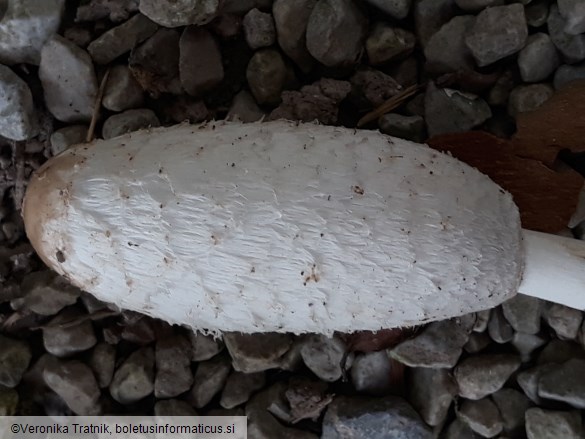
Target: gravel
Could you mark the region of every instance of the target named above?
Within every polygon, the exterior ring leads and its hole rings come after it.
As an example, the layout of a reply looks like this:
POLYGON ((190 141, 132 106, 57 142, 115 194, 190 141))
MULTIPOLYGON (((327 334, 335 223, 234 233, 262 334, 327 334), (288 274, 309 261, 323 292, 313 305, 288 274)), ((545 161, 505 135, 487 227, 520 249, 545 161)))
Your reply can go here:
POLYGON ((409 401, 417 411, 425 422, 431 426, 437 426, 443 424, 447 417, 448 411, 458 392, 457 385, 450 372, 449 369, 413 368, 410 375, 409 401))
POLYGON ((480 12, 471 30, 464 39, 479 66, 486 66, 513 54, 521 50, 525 45, 528 35, 526 19, 522 5, 515 3, 510 5, 487 8, 480 12))
POLYGON ((39 64, 41 50, 46 41, 56 33, 60 26, 64 10, 65 0, 12 0, 8 5, 6 1, 2 2, 2 14, 0 14, 0 63, 10 65, 21 63, 27 63, 35 65, 39 64))
POLYGON ((127 133, 151 127, 156 127, 160 126, 160 121, 154 112, 149 109, 132 109, 111 116, 104 122, 102 130, 102 135, 104 139, 108 139, 120 136, 127 133))
POLYGON ((251 49, 257 49, 270 46, 275 43, 276 35, 274 20, 271 14, 263 12, 256 8, 254 8, 245 15, 242 22, 243 30, 246 41, 251 49))
POLYGON ((349 0, 318 0, 312 11, 307 24, 306 41, 308 51, 316 60, 329 67, 344 66, 356 63, 361 51, 367 28, 367 21, 355 3, 349 0))
POLYGON ((0 414, 71 414, 248 415, 250 437, 271 439, 278 437, 310 439, 345 437, 366 438, 389 437, 464 439, 486 437, 569 438, 583 436, 585 332, 582 312, 521 295, 491 310, 407 329, 392 343, 378 345, 385 333, 336 334, 332 339, 314 334, 201 334, 131 312, 111 308, 69 284, 68 280, 48 271, 26 241, 18 208, 29 176, 48 158, 84 141, 95 109, 95 136, 107 138, 138 129, 229 118, 245 122, 283 118, 355 128, 360 117, 400 96, 409 85, 419 87, 404 103, 379 113, 364 128, 423 143, 431 136, 476 130, 512 135, 518 114, 536 109, 569 82, 585 78, 585 38, 583 2, 571 0, 363 0, 243 0, 152 1, 146 0, 42 1, 14 0, 6 11, 0 1, 0 345, 0 414), (95 108, 98 85, 108 70, 109 76, 99 108, 95 108))
POLYGON ((180 51, 179 67, 181 84, 187 93, 192 96, 198 96, 212 89, 220 83, 224 76, 224 72, 221 55, 217 43, 212 35, 204 29, 195 26, 191 26, 186 28, 181 36, 179 45, 180 51))
POLYGON ((140 0, 140 12, 159 25, 167 27, 175 27, 191 25, 202 25, 209 22, 219 14, 220 0, 199 0, 195 1, 191 0, 140 0))
POLYGON ((32 94, 27 84, 12 70, 6 66, 0 65, 0 135, 8 139, 19 141, 25 140, 33 137, 38 134, 38 126, 35 115, 32 94))
POLYGON ((341 396, 334 399, 328 408, 323 421, 323 433, 320 439, 341 439, 347 437, 359 439, 381 439, 389 437, 397 439, 430 439, 432 435, 430 429, 424 424, 411 406, 403 400, 396 397, 372 398, 368 399, 345 397, 341 396))
POLYGON ((111 68, 107 84, 105 88, 102 103, 103 107, 109 110, 118 112, 142 106, 144 102, 144 91, 131 72, 128 66, 124 65, 116 65, 111 68))
POLYGON ((98 86, 93 64, 89 54, 61 36, 54 36, 43 46, 39 68, 39 77, 42 83, 47 107, 56 119, 65 122, 87 122, 91 119, 98 86))
POLYGON ((526 411, 526 432, 529 439, 552 439, 562 437, 568 439, 578 439, 583 437, 584 432, 580 414, 577 412, 568 412, 548 410, 537 408, 532 408, 526 411))
POLYGON ((142 14, 137 14, 122 24, 109 30, 90 43, 87 49, 93 60, 98 64, 108 64, 120 56, 128 52, 138 44, 154 34, 158 28, 157 25, 142 14))
POLYGON ((94 416, 100 414, 101 410, 99 403, 100 391, 94 376, 90 368, 85 364, 76 360, 69 361, 60 361, 50 362, 45 368, 43 372, 43 378, 48 387, 52 389, 67 405, 76 415, 87 416, 94 416))
POLYGON ((482 354, 473 356, 467 358, 458 364, 453 373, 459 389, 459 395, 467 399, 478 400, 487 396, 502 388, 511 375, 520 367, 521 363, 520 358, 514 355, 508 354, 482 354))

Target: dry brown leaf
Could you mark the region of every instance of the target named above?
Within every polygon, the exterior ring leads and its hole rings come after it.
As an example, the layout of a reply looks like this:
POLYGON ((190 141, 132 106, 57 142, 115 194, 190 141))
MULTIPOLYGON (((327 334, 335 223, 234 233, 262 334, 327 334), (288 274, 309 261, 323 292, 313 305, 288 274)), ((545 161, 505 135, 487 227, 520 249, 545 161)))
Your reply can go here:
POLYGON ((576 81, 558 92, 548 101, 536 111, 520 114, 517 121, 518 131, 512 140, 501 139, 483 132, 470 132, 437 136, 428 140, 429 145, 438 150, 451 152, 453 156, 476 168, 487 175, 512 194, 520 210, 523 227, 533 230, 552 233, 565 229, 576 207, 580 189, 583 185, 583 176, 572 170, 561 172, 553 170, 559 152, 564 149, 569 149, 575 152, 585 151, 585 118, 580 115, 585 114, 585 81, 576 81))

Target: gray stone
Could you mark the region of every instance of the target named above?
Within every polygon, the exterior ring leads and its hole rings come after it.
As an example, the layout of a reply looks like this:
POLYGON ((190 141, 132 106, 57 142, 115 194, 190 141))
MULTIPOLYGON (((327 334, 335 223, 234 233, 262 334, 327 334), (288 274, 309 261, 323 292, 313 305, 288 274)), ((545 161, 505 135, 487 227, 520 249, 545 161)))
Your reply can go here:
POLYGON ((427 87, 425 98, 425 119, 427 126, 427 130, 430 137, 441 134, 460 132, 468 131, 480 125, 490 118, 492 115, 489 105, 482 99, 478 96, 470 93, 466 93, 452 89, 439 89, 431 82, 427 87))
POLYGON ((462 10, 472 12, 478 12, 486 8, 496 6, 500 6, 505 4, 505 0, 455 0, 456 3, 462 10))
POLYGON ((221 53, 218 45, 213 36, 205 29, 194 26, 189 26, 184 31, 180 39, 180 52, 179 69, 181 82, 186 92, 193 96, 199 96, 212 89, 220 83, 224 77, 224 72, 221 53))
POLYGON ((105 139, 110 139, 128 133, 151 127, 156 127, 160 126, 160 122, 154 112, 149 109, 131 109, 109 117, 104 123, 102 130, 102 137, 105 139))
POLYGON ((247 334, 231 333, 226 333, 224 336, 224 341, 227 348, 232 359, 232 365, 236 371, 247 373, 259 372, 267 370, 278 366, 279 361, 284 354, 289 350, 293 340, 291 336, 286 334, 270 333, 247 334))
POLYGON ((445 431, 445 435, 443 439, 479 439, 483 437, 477 434, 466 424, 462 421, 460 419, 456 418, 449 426, 445 431))
POLYGON ((97 379, 98 384, 100 388, 105 388, 109 386, 111 382, 114 373, 116 357, 116 350, 115 346, 103 342, 99 342, 94 348, 90 357, 88 364, 92 369, 97 379))
POLYGON ((17 391, 13 389, 1 387, 0 390, 0 416, 15 416, 19 407, 19 396, 17 391))
POLYGON ((323 431, 320 439, 340 439, 344 438, 361 439, 384 439, 390 437, 394 439, 429 439, 433 437, 431 432, 411 406, 399 397, 389 396, 382 398, 367 398, 338 396, 328 407, 323 422, 323 431))
POLYGON ((469 15, 455 17, 441 27, 435 34, 431 36, 424 49, 424 53, 426 58, 426 69, 435 73, 446 73, 455 72, 459 70, 472 70, 474 66, 474 60, 470 50, 465 43, 464 37, 473 26, 476 17, 469 15), (446 46, 450 49, 445 50, 446 46))
POLYGON ((583 313, 579 310, 559 304, 551 304, 545 313, 545 319, 548 325, 553 329, 554 329, 557 335, 561 339, 575 339, 577 336, 583 320, 583 313))
POLYGON ((32 94, 27 84, 7 66, 0 65, 0 135, 9 139, 20 141, 34 137, 39 131, 38 123, 35 115, 32 94))
POLYGON ((93 0, 89 1, 85 1, 76 9, 75 22, 98 21, 104 19, 108 19, 115 23, 127 20, 131 14, 138 11, 139 5, 139 0, 117 0, 113 1, 109 0, 93 0))
POLYGON ((221 391, 225 384, 231 369, 230 358, 224 354, 198 364, 197 369, 195 373, 193 385, 189 394, 190 402, 197 408, 201 408, 207 405, 213 398, 217 394, 221 391))
POLYGON ((585 359, 585 351, 582 350, 577 343, 571 341, 567 341, 552 339, 539 354, 537 360, 537 364, 557 363, 560 364, 574 358, 585 359))
POLYGON ((90 30, 86 28, 78 26, 73 26, 68 28, 63 32, 63 36, 68 40, 78 46, 85 49, 92 39, 92 34, 90 30))
POLYGON ((501 344, 506 343, 512 340, 514 335, 514 331, 513 327, 509 324, 508 320, 505 318, 501 307, 498 307, 493 310, 491 314, 490 320, 488 324, 488 332, 491 338, 496 342, 501 344))
POLYGON ((528 25, 535 28, 538 28, 545 25, 547 21, 549 13, 549 8, 550 4, 548 0, 534 0, 525 7, 525 13, 528 25))
POLYGON ((501 415, 505 432, 514 437, 521 435, 523 431, 526 410, 532 406, 530 400, 522 393, 517 390, 508 388, 503 388, 496 392, 491 396, 501 415))
POLYGON ((155 403, 154 408, 154 416, 196 416, 198 415, 196 411, 190 404, 185 401, 174 399, 167 400, 160 400, 155 403))
POLYGON ((278 422, 272 414, 266 411, 261 412, 255 412, 251 414, 246 413, 248 420, 247 431, 248 437, 256 439, 271 439, 276 438, 299 439, 319 439, 317 435, 303 430, 283 426, 280 422, 278 422))
POLYGON ((377 107, 381 105, 389 99, 398 94, 402 88, 400 84, 395 81, 392 77, 380 71, 366 67, 358 69, 350 78, 350 82, 352 86, 350 97, 359 107, 377 107))
POLYGON ((180 335, 175 335, 157 340, 155 354, 156 372, 154 386, 154 395, 158 398, 171 398, 177 396, 190 389, 193 382, 193 375, 191 371, 191 361, 192 355, 190 342, 187 338, 180 335))
POLYGON ((144 93, 142 88, 139 83, 135 80, 129 68, 125 65, 116 65, 111 68, 107 84, 104 93, 102 101, 102 105, 109 110, 118 112, 133 108, 140 107, 144 101, 144 93))
POLYGON ((192 350, 192 361, 198 362, 207 360, 213 357, 222 351, 224 347, 223 342, 218 338, 214 338, 213 336, 195 332, 190 332, 190 338, 192 350))
POLYGON ((424 48, 431 37, 433 35, 456 14, 456 5, 454 0, 419 0, 414 3, 414 16, 416 33, 420 44, 424 48))
POLYGON ((490 438, 495 436, 503 430, 503 424, 500 413, 492 400, 488 398, 477 400, 464 400, 457 412, 457 417, 470 427, 474 431, 484 437, 490 438))
POLYGON ((557 2, 560 14, 566 20, 566 24, 564 30, 567 34, 574 35, 585 33, 585 3, 579 0, 558 0, 557 2))
POLYGON ((279 52, 273 49, 261 49, 254 54, 250 60, 247 67, 246 76, 250 89, 256 100, 260 104, 274 105, 279 103, 281 99, 281 93, 286 83, 288 74, 287 68, 283 59, 279 52))
POLYGON ((230 108, 226 117, 226 119, 233 120, 237 120, 246 123, 254 122, 259 120, 266 115, 265 114, 256 103, 253 96, 247 90, 241 90, 233 99, 230 108))
POLYGON ((304 367, 301 351, 303 344, 302 338, 298 337, 293 343, 290 348, 278 361, 278 368, 287 371, 294 372, 304 367))
POLYGON ((318 0, 312 11, 307 25, 306 38, 307 49, 314 58, 326 66, 331 67, 350 65, 358 61, 367 28, 367 20, 354 2, 350 0, 318 0))
POLYGON ((405 59, 385 68, 387 74, 389 74, 394 80, 405 88, 411 86, 416 85, 421 73, 417 56, 411 55, 405 59))
POLYGON ((492 340, 486 332, 480 333, 473 332, 470 335, 468 342, 464 346, 464 350, 469 353, 477 353, 481 351, 491 344, 492 340))
POLYGON ((524 295, 518 294, 502 304, 502 311, 507 320, 516 331, 528 334, 535 334, 539 332, 540 328, 540 322, 543 306, 543 302, 539 299, 524 295))
POLYGON ((583 438, 584 434, 583 426, 580 413, 576 411, 568 412, 545 410, 537 407, 526 410, 526 432, 528 439, 578 439, 583 438))
POLYGON ((273 45, 276 39, 276 34, 274 20, 271 14, 263 12, 256 8, 254 8, 247 13, 244 17, 242 23, 245 38, 249 47, 255 50, 263 47, 267 47, 273 45))
POLYGON ((560 13, 557 4, 553 3, 550 8, 549 15, 547 21, 548 27, 548 31, 552 41, 562 55, 565 61, 570 64, 576 63, 585 59, 585 34, 576 35, 572 35, 565 32, 565 29, 567 22, 560 13))
POLYGON ((68 310, 66 309, 43 326, 43 345, 48 352, 58 357, 65 357, 91 349, 97 342, 92 324, 89 319, 82 320, 79 318, 84 316, 75 310, 68 310))
MULTIPOLYGON (((140 86, 140 95, 142 99, 142 90, 147 92, 156 99, 162 93, 169 93, 175 95, 183 95, 184 91, 181 83, 179 71, 180 53, 180 33, 174 29, 166 29, 162 28, 157 31, 140 45, 132 50, 128 63, 133 76, 140 86)), ((134 91, 134 99, 138 101, 138 92, 134 91)))
POLYGON ((109 386, 109 390, 112 397, 121 404, 130 404, 138 401, 152 393, 154 389, 154 363, 155 357, 153 349, 149 347, 139 349, 131 354, 117 369, 109 386))
POLYGON ((32 357, 30 348, 26 342, 7 337, 0 335, 0 385, 11 388, 16 387, 20 382, 24 373, 27 369, 30 363, 32 357))
POLYGON ((574 65, 563 65, 558 68, 555 73, 553 82, 554 86, 557 90, 562 87, 566 84, 572 81, 585 79, 585 63, 574 65))
POLYGON ((357 355, 352 364, 351 372, 352 382, 355 388, 359 392, 374 395, 380 395, 387 394, 390 389, 391 382, 390 380, 392 368, 391 367, 391 361, 385 350, 373 352, 357 355))
POLYGON ((523 371, 518 374, 516 378, 517 382, 524 392, 527 397, 536 404, 540 404, 542 401, 538 394, 538 386, 541 375, 557 368, 557 364, 544 364, 523 371))
POLYGON ((62 37, 56 35, 46 43, 41 52, 41 57, 38 74, 43 86, 45 100, 47 107, 53 116, 62 122, 70 122, 89 121, 92 116, 98 85, 91 58, 85 51, 62 37))
POLYGON ((301 0, 292 2, 289 0, 275 0, 272 10, 277 34, 278 44, 287 56, 304 72, 310 71, 314 63, 314 60, 308 51, 306 45, 306 31, 310 15, 317 0, 301 0))
POLYGON ((476 312, 476 320, 473 329, 474 333, 475 332, 481 333, 487 330, 487 329, 491 314, 491 309, 486 309, 488 310, 484 310, 476 312))
POLYGON ((306 366, 316 375, 322 380, 330 382, 337 381, 342 375, 342 360, 346 353, 347 348, 341 339, 334 337, 327 337, 323 335, 311 335, 305 340, 301 349, 301 355, 306 366))
POLYGON ((445 369, 414 368, 410 371, 409 378, 409 401, 421 416, 424 421, 431 426, 436 426, 440 425, 445 421, 452 402, 458 391, 457 386, 449 370, 445 369))
POLYGON ((543 337, 538 335, 528 334, 518 332, 513 335, 512 344, 516 349, 521 356, 522 362, 529 362, 532 358, 532 353, 539 348, 544 345, 548 340, 543 337))
POLYGON ((88 45, 87 49, 94 61, 98 64, 108 64, 120 56, 130 51, 141 42, 152 36, 157 31, 158 27, 155 23, 142 14, 136 14, 127 21, 120 25, 109 30, 88 45))
POLYGON ((377 8, 384 13, 387 14, 393 18, 399 20, 405 19, 408 15, 411 6, 412 0, 366 0, 368 3, 377 8))
POLYGON ((55 35, 59 28, 64 10, 65 0, 14 0, 8 1, 1 2, 0 25, 0 63, 9 65, 22 63, 26 63, 38 65, 40 61, 40 53, 43 46, 48 39, 55 35))
POLYGON ((467 399, 478 400, 495 392, 503 387, 506 382, 511 376, 520 366, 521 362, 519 357, 511 354, 482 354, 467 358, 458 364, 455 370, 454 375, 459 388, 459 395, 467 399))
POLYGON ((529 37, 525 46, 520 52, 518 56, 518 63, 522 79, 526 82, 536 82, 543 81, 551 75, 560 64, 560 58, 554 45, 548 35, 544 33, 537 33, 529 37))
POLYGON ((539 83, 541 84, 522 85, 515 87, 510 93, 508 105, 508 112, 511 116, 515 116, 520 113, 524 112, 533 111, 538 108, 554 95, 554 88, 548 84, 539 83))
POLYGON ((479 66, 485 66, 518 52, 524 47, 528 34, 528 29, 524 12, 524 7, 520 4, 516 3, 504 6, 498 6, 485 9, 478 15, 475 24, 466 37, 465 41, 479 66))
POLYGON ((318 121, 323 124, 337 124, 340 102, 351 92, 352 86, 349 82, 326 78, 322 78, 318 81, 309 85, 302 86, 300 90, 286 90, 282 92, 282 103, 270 113, 268 120, 284 119, 297 120, 308 122, 318 121))
POLYGON ((542 373, 538 382, 538 394, 541 398, 545 398, 564 402, 578 409, 585 409, 585 360, 581 359, 571 359, 561 365, 542 373))
POLYGON ((365 47, 370 65, 382 65, 404 57, 411 53, 414 49, 416 42, 415 35, 406 30, 381 22, 377 22, 373 27, 365 42, 365 47))
POLYGON ((93 314, 99 311, 112 311, 119 312, 119 308, 112 304, 109 304, 98 299, 94 296, 89 293, 82 291, 80 298, 81 302, 89 314, 93 314))
POLYGON ((450 368, 455 366, 462 352, 462 348, 468 340, 471 331, 475 320, 465 316, 462 318, 458 318, 442 321, 435 322, 428 325, 421 334, 409 340, 404 341, 391 350, 390 354, 393 358, 406 365, 412 367, 450 368))
POLYGON ((249 416, 259 413, 265 412, 269 409, 273 409, 276 407, 285 407, 287 403, 285 395, 287 388, 285 381, 280 380, 267 388, 256 394, 250 399, 246 405, 245 410, 246 415, 249 416))
POLYGON ((141 13, 148 17, 154 22, 165 27, 177 27, 191 25, 201 25, 206 24, 218 15, 221 1, 217 0, 140 0, 139 8, 141 13))
POLYGON ((62 277, 51 271, 40 271, 33 272, 25 276, 21 288, 25 298, 25 305, 34 312, 41 315, 53 315, 57 313, 66 306, 74 304, 77 300, 81 293, 79 289, 70 285, 70 283, 62 277))
POLYGON ((211 116, 209 111, 203 100, 190 97, 191 96, 183 95, 175 98, 163 104, 161 111, 163 120, 170 120, 176 123, 182 123, 186 121, 192 124, 194 124, 208 120, 211 116))
POLYGON ((229 13, 239 15, 243 15, 251 9, 256 8, 263 10, 269 9, 272 4, 272 0, 222 0, 222 12, 229 13))
POLYGON ((381 132, 396 137, 401 138, 415 142, 422 142, 426 136, 425 135, 425 123, 423 118, 419 116, 405 116, 393 113, 389 113, 379 118, 378 124, 381 132))
POLYGON ((266 380, 265 373, 261 372, 246 374, 241 372, 233 371, 228 377, 221 395, 220 405, 228 410, 247 402, 252 394, 264 387, 266 380))
POLYGON ((91 369, 85 364, 75 360, 64 362, 58 361, 49 362, 43 370, 43 378, 47 386, 53 390, 67 405, 76 415, 87 416, 94 416, 100 414, 101 409, 98 402, 100 395, 100 390, 91 369))
POLYGON ((505 70, 500 76, 490 90, 488 94, 488 103, 493 106, 506 106, 508 101, 510 92, 515 87, 514 73, 510 70, 505 70))
MULTIPOLYGON (((85 142, 88 130, 87 125, 71 125, 57 130, 51 134, 50 139, 52 156, 56 156, 73 145, 85 142)), ((75 303, 73 302, 68 304, 75 303)))

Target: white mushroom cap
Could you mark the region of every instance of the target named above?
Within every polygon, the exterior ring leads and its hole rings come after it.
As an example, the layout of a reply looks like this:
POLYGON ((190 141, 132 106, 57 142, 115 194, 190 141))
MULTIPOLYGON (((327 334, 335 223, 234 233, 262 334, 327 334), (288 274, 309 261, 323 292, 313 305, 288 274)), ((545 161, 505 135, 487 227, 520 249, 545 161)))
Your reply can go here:
POLYGON ((493 306, 516 294, 523 266, 519 212, 510 195, 477 170, 423 145, 389 137, 376 132, 280 121, 254 124, 224 123, 146 130, 89 145, 79 145, 50 160, 32 178, 23 207, 28 238, 46 263, 73 283, 103 300, 173 322, 208 331, 321 333, 346 332, 403 326, 455 316, 493 306))

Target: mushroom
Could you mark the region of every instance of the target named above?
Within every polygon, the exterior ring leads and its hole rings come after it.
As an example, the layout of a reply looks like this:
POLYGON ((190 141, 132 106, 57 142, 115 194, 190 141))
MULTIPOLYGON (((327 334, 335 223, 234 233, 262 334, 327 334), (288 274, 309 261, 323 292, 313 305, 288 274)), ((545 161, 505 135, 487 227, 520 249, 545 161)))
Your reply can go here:
POLYGON ((478 171, 452 157, 422 145, 368 131, 281 121, 247 124, 221 122, 145 130, 112 139, 75 146, 44 164, 31 179, 22 210, 29 240, 45 263, 77 286, 105 301, 175 323, 207 331, 319 333, 348 332, 414 325, 493 307, 520 292, 585 309, 584 244, 575 240, 522 230, 518 210, 510 194, 478 171))

